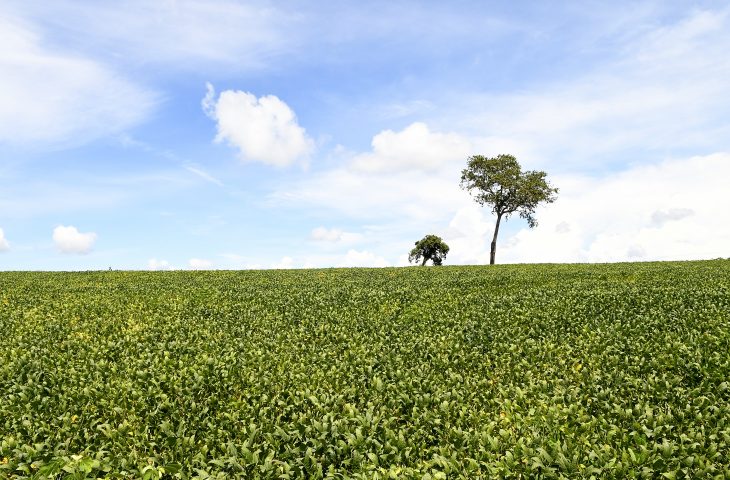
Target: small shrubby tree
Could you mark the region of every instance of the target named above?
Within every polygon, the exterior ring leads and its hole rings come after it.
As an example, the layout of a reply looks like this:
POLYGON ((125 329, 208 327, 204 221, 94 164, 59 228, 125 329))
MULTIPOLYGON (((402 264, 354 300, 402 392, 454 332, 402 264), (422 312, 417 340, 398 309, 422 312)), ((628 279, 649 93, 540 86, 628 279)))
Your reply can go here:
POLYGON ((415 246, 411 251, 409 255, 409 263, 417 262, 421 261, 421 266, 425 265, 428 260, 432 261, 433 265, 440 266, 449 251, 449 247, 439 236, 433 235, 427 235, 422 239, 416 242, 415 241, 415 246))
POLYGON ((534 216, 535 210, 539 203, 553 203, 559 190, 551 186, 546 180, 547 173, 540 171, 528 171, 522 172, 521 167, 513 155, 500 155, 490 158, 480 155, 476 155, 468 158, 467 168, 462 171, 461 180, 461 187, 469 191, 477 203, 490 206, 493 212, 497 217, 490 252, 490 264, 495 264, 497 238, 502 218, 506 219, 515 213, 519 213, 520 217, 526 220, 530 228, 536 227, 537 222, 534 216))

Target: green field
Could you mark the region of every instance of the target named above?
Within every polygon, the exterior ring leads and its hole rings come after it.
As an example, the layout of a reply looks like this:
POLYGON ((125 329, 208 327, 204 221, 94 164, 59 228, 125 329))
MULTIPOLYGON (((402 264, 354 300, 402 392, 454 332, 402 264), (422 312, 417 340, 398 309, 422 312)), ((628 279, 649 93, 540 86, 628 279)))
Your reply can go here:
POLYGON ((730 478, 730 260, 670 263, 219 272, 0 273, 0 478, 506 478, 730 478))

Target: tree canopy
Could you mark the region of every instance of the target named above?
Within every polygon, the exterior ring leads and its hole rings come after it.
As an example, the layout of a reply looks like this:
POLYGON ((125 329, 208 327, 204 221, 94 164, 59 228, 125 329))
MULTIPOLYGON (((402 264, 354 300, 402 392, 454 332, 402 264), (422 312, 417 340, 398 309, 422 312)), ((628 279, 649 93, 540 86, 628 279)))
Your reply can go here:
POLYGON ((523 171, 515 156, 502 154, 495 157, 488 157, 477 155, 468 158, 467 167, 462 171, 461 180, 461 187, 471 193, 477 203, 491 207, 491 210, 497 217, 493 239, 491 246, 490 264, 494 264, 496 253, 496 244, 501 218, 507 219, 513 214, 518 213, 520 217, 526 220, 530 229, 536 226, 535 210, 540 203, 553 203, 557 197, 558 189, 553 187, 546 180, 547 174, 542 171, 523 171))
POLYGON ((433 235, 427 235, 422 239, 416 242, 415 243, 415 247, 409 252, 409 263, 417 262, 421 261, 421 266, 425 265, 428 260, 432 261, 435 266, 440 266, 449 251, 449 247, 439 236, 433 235))

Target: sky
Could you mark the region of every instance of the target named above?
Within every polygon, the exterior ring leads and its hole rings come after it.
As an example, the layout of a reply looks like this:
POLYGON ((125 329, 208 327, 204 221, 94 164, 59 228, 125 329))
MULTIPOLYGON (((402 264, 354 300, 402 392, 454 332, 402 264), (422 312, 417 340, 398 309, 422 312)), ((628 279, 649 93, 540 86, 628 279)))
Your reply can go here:
POLYGON ((516 216, 500 227, 496 263, 653 261, 730 257, 730 6, 724 1, 368 1, 66 1, 0 1, 0 270, 181 269, 228 269, 404 266, 415 241, 430 233, 441 236, 451 249, 444 264, 487 264, 495 217, 458 186, 469 155, 514 154, 525 170, 543 170, 559 192, 557 202, 537 208, 535 229, 516 216))

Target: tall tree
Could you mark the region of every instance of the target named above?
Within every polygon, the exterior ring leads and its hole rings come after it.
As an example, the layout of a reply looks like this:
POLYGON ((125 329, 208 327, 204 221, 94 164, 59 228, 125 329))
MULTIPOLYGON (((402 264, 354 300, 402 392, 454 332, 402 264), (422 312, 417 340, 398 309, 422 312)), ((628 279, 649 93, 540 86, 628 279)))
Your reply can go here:
POLYGON ((501 220, 508 219, 513 213, 519 213, 520 217, 526 220, 530 228, 536 227, 537 222, 534 216, 536 207, 541 203, 553 203, 557 197, 558 189, 549 184, 546 179, 547 174, 542 171, 523 171, 515 156, 502 154, 492 158, 479 155, 468 157, 467 166, 462 172, 460 186, 470 192, 477 203, 483 206, 488 205, 497 217, 491 246, 490 259, 490 265, 495 263, 497 239, 501 220))
POLYGON ((409 262, 417 262, 422 260, 421 266, 425 265, 428 260, 432 260, 433 264, 437 266, 442 265, 443 260, 449 251, 449 247, 439 236, 433 235, 427 235, 422 239, 416 242, 415 241, 415 246, 411 251, 409 255, 409 262))

